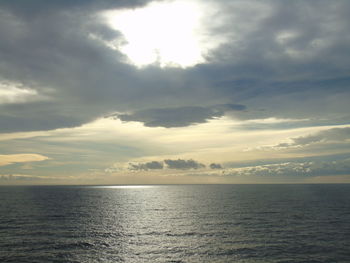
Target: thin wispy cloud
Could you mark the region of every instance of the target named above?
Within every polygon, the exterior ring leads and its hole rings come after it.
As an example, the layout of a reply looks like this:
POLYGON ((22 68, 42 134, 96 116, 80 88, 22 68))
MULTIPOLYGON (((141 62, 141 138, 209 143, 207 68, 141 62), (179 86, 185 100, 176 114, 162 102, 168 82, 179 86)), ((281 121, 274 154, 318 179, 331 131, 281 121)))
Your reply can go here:
POLYGON ((6 155, 0 155, 0 166, 11 165, 9 164, 19 163, 38 162, 43 161, 49 159, 47 156, 45 156, 38 154, 10 154, 6 155))

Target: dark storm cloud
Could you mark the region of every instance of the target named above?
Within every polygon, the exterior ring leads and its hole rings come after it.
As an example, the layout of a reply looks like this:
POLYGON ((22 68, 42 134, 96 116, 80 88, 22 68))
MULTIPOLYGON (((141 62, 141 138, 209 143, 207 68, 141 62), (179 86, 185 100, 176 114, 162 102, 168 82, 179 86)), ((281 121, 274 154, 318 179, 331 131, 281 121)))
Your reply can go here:
POLYGON ((255 111, 250 111, 238 115, 244 119, 274 117, 289 118, 298 118, 313 117, 318 120, 330 118, 329 113, 333 113, 331 118, 343 116, 350 117, 347 113, 349 96, 349 80, 346 68, 349 51, 349 45, 348 35, 349 19, 347 15, 350 5, 345 1, 336 1, 331 3, 326 1, 293 1, 289 2, 281 1, 253 1, 237 2, 233 1, 225 7, 226 23, 231 29, 224 30, 232 41, 215 51, 211 58, 217 62, 215 72, 210 64, 206 69, 207 77, 214 80, 218 92, 240 101, 255 111), (245 15, 251 19, 244 19, 245 15))
MULTIPOLYGON (((34 89, 40 94, 45 95, 50 98, 50 103, 41 102, 21 105, 0 105, 0 131, 44 130, 81 125, 103 115, 115 101, 111 99, 107 102, 106 97, 115 97, 114 90, 123 84, 130 74, 134 72, 130 67, 118 63, 119 52, 112 51, 89 37, 90 32, 99 35, 104 39, 119 36, 118 32, 114 31, 96 19, 95 13, 107 7, 114 8, 120 6, 126 6, 126 1, 80 1, 81 4, 70 1, 0 1, 0 34, 1 38, 0 47, 0 81, 15 82, 34 89), (78 8, 69 9, 73 6, 78 8)), ((142 1, 129 1, 129 7, 134 6, 142 1)))
POLYGON ((273 117, 286 118, 307 118, 314 124, 335 124, 349 120, 350 80, 348 70, 350 66, 349 21, 350 1, 229 1, 215 1, 222 9, 215 17, 208 17, 208 21, 223 20, 222 25, 209 26, 212 38, 223 36, 228 40, 216 50, 206 55, 208 63, 185 69, 148 67, 140 70, 124 63, 126 57, 105 45, 103 41, 117 40, 124 41, 121 34, 107 26, 96 14, 103 10, 142 5, 148 1, 38 1, 6 1, 0 1, 0 81, 21 83, 51 100, 26 103, 20 105, 0 104, 0 132, 40 130, 77 126, 114 112, 124 113, 120 119, 142 121, 147 126, 175 127, 204 122, 212 118, 225 114, 244 119, 253 119, 273 117), (223 105, 232 103, 246 106, 221 109, 206 105, 223 105))
POLYGON ((224 115, 228 111, 238 111, 245 110, 245 106, 237 104, 225 104, 221 105, 217 105, 210 107, 188 107, 174 108, 152 109, 145 110, 141 111, 137 111, 131 114, 118 114, 115 116, 123 121, 134 121, 143 122, 145 126, 152 127, 181 127, 188 126, 192 124, 203 123, 207 121, 216 117, 220 117, 224 115))
POLYGON ((191 159, 189 160, 178 159, 176 160, 167 159, 163 161, 165 162, 165 163, 169 169, 176 169, 183 170, 192 169, 196 169, 205 168, 205 165, 196 161, 191 159))
POLYGON ((16 0, 6 0, 0 2, 0 7, 7 9, 26 17, 36 16, 40 14, 51 12, 55 12, 68 9, 75 8, 91 10, 100 10, 114 8, 127 8, 141 6, 150 1, 146 0, 104 0, 100 1, 92 0, 74 0, 76 1, 66 0, 55 1, 37 0, 26 1, 16 0))

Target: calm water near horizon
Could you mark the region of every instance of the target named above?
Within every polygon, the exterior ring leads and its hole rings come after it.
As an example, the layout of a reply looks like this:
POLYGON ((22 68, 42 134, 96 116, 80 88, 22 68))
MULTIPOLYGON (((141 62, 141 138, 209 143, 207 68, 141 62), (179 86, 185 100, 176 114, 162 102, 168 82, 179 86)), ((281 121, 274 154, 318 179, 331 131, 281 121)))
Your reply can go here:
POLYGON ((350 184, 323 184, 321 185, 173 185, 125 186, 0 186, 0 262, 245 262, 350 262, 350 184))

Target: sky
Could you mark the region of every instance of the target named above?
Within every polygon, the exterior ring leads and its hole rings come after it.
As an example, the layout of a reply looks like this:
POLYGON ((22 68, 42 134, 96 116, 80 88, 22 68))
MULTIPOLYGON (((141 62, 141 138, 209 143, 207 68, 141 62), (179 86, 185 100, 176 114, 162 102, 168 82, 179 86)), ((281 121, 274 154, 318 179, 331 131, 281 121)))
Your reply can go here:
POLYGON ((108 184, 259 183, 350 183, 350 2, 346 0, 260 1, 244 0, 126 0, 29 1, 5 0, 0 3, 0 184, 108 184))

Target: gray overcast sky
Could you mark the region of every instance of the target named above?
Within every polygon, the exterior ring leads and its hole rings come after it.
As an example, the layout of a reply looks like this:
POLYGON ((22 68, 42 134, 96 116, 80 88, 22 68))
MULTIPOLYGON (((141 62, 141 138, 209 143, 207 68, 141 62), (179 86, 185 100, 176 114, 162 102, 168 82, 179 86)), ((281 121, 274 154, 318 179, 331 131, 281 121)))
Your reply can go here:
POLYGON ((24 179, 34 182, 125 183, 168 182, 180 174, 183 182, 232 182, 246 176, 248 182, 278 176, 289 180, 322 180, 349 181, 350 167, 349 161, 350 63, 350 1, 199 1, 108 1, 26 1, 0 1, 0 176, 2 182, 24 179), (187 169, 171 169, 178 165, 187 169))

